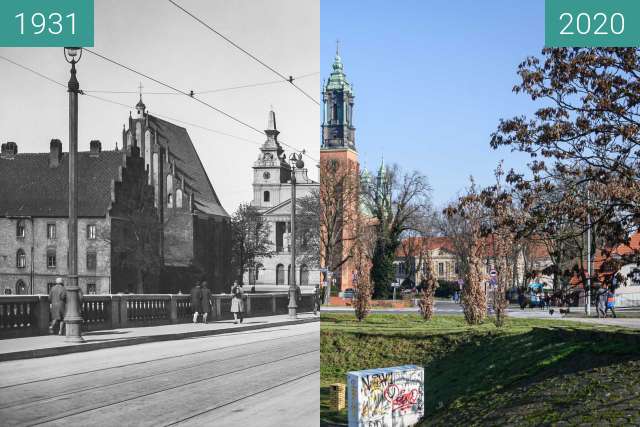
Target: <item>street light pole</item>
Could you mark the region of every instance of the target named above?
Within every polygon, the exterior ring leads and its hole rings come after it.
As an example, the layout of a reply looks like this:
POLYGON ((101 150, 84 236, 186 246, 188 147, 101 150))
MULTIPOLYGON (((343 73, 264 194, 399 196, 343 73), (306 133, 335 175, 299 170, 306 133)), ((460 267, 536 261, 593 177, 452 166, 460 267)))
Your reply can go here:
POLYGON ((297 302, 296 298, 297 294, 296 279, 296 241, 295 232, 296 210, 296 179, 295 170, 304 168, 304 163, 302 160, 302 154, 292 153, 290 157, 291 167, 291 218, 290 243, 291 261, 289 279, 289 302, 288 309, 290 318, 295 319, 297 316, 297 302))
POLYGON ((76 77, 76 70, 75 65, 82 57, 82 48, 65 48, 65 58, 71 65, 71 76, 68 83, 69 103, 69 185, 68 200, 69 214, 68 225, 69 267, 66 308, 64 319, 66 327, 66 342, 84 342, 81 333, 81 323, 78 278, 77 264, 78 256, 78 222, 77 171, 78 133, 78 105, 79 83, 76 77))

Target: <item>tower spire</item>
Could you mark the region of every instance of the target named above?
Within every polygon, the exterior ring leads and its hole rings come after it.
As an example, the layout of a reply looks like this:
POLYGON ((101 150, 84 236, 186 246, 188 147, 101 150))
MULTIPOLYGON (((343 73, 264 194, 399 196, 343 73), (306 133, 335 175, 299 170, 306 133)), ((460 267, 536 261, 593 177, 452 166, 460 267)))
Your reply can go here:
POLYGON ((141 118, 145 111, 146 107, 142 99, 142 92, 143 86, 141 82, 140 82, 138 87, 139 89, 139 101, 137 105, 136 104, 136 109, 139 117, 141 118))

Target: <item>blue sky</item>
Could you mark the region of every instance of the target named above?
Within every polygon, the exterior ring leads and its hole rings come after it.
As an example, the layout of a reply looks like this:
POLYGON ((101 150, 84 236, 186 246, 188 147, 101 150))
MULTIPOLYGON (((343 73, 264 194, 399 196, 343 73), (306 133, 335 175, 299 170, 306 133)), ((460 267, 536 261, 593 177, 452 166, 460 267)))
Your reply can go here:
POLYGON ((386 163, 399 163, 403 168, 420 170, 428 176, 433 189, 434 204, 441 206, 450 201, 467 185, 470 174, 483 186, 493 183, 493 171, 500 160, 504 159, 505 167, 523 168, 529 158, 506 150, 493 151, 489 146, 490 135, 496 128, 500 118, 532 113, 537 105, 524 95, 513 94, 512 87, 518 82, 517 65, 529 55, 540 55, 544 42, 544 2, 540 0, 515 1, 511 0, 458 0, 454 1, 410 0, 395 1, 381 0, 321 0, 321 76, 324 81, 329 74, 335 51, 335 41, 340 38, 340 51, 348 80, 353 83, 356 99, 354 122, 356 129, 356 143, 361 163, 370 169, 377 168, 382 154, 386 163))

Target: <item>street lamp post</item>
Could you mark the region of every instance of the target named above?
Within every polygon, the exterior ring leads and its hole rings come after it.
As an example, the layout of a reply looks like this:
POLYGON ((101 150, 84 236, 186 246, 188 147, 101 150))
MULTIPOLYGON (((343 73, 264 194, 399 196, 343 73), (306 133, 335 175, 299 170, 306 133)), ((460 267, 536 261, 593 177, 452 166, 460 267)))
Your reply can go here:
POLYGON ((71 76, 68 83, 69 103, 69 161, 68 204, 69 210, 68 231, 69 249, 68 247, 69 267, 66 308, 64 319, 66 327, 66 342, 84 342, 81 333, 81 327, 82 319, 80 315, 80 306, 77 265, 78 255, 78 222, 77 171, 78 133, 78 105, 79 83, 76 77, 76 70, 75 65, 80 59, 82 55, 82 48, 69 47, 64 49, 65 58, 71 65, 71 76))
POLYGON ((295 173, 296 169, 300 169, 304 168, 304 163, 302 159, 302 154, 292 153, 289 158, 291 165, 291 220, 290 241, 291 263, 289 278, 289 306, 288 304, 289 317, 293 319, 297 317, 297 303, 296 298, 297 294, 296 279, 296 241, 295 232, 296 210, 296 177, 295 173))

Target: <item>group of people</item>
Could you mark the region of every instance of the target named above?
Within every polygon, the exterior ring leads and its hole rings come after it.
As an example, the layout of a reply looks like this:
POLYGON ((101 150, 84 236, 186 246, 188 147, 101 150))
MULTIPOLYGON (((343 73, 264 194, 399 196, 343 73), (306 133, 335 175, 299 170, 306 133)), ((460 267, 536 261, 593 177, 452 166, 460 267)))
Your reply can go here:
POLYGON ((603 284, 596 292, 596 309, 598 317, 606 318, 609 310, 611 311, 613 317, 616 318, 616 314, 614 310, 615 306, 615 291, 606 284, 603 284))
MULTIPOLYGON (((191 305, 193 316, 193 323, 197 323, 199 318, 206 324, 209 314, 213 307, 213 301, 211 292, 207 286, 207 281, 198 281, 192 289, 190 293, 191 297, 191 305)), ((244 319, 245 303, 246 295, 242 284, 236 280, 233 283, 231 290, 232 297, 230 310, 233 315, 235 324, 242 323, 244 319)))

